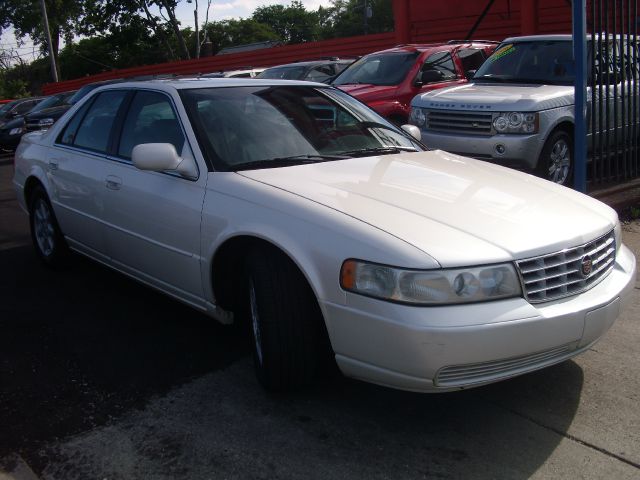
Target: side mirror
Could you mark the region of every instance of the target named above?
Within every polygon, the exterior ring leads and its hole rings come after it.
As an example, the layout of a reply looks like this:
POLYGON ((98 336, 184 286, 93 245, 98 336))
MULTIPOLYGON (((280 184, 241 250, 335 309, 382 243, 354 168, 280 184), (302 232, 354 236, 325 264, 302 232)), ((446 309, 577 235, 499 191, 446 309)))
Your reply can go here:
POLYGON ((193 159, 180 157, 177 153, 175 147, 169 143, 147 143, 137 145, 133 148, 132 155, 132 162, 138 169, 154 171, 160 172, 165 171, 174 171, 184 177, 195 179, 198 175, 197 167, 193 159))
POLYGON ((465 76, 468 80, 472 79, 477 71, 477 70, 473 69, 475 70, 468 70, 465 72, 465 76))
POLYGON ((421 139, 421 134, 420 129, 416 126, 408 124, 406 124, 401 126, 401 129, 410 135, 419 142, 421 139))
POLYGON ((432 69, 422 71, 418 76, 418 80, 416 82, 416 86, 421 86, 425 84, 435 82, 442 81, 445 75, 441 71, 432 69))

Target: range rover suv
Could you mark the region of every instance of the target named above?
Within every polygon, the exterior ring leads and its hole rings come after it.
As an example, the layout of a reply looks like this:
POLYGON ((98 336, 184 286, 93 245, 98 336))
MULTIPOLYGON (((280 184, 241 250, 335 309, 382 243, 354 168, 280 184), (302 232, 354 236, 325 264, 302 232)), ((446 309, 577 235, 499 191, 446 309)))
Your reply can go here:
MULTIPOLYGON (((571 35, 547 35, 507 38, 480 68, 468 84, 426 93, 415 97, 411 103, 412 108, 410 122, 421 129, 422 139, 427 146, 531 172, 561 185, 570 185, 573 173, 574 71, 571 35)), ((621 68, 609 60, 602 68, 604 77, 614 78, 613 71, 621 68)), ((614 103, 612 93, 608 105, 605 100, 602 108, 608 108, 611 114, 606 116, 612 130, 614 103)), ((609 38, 609 51, 613 51, 613 43, 618 41, 617 50, 627 56, 626 46, 620 44, 620 39, 609 38)), ((595 95, 604 95, 608 87, 613 92, 613 81, 597 91, 595 95)), ((625 58, 625 65, 638 65, 625 58)), ((631 82, 627 81, 627 92, 632 90, 631 82)), ((591 101, 590 90, 586 98, 591 101)))

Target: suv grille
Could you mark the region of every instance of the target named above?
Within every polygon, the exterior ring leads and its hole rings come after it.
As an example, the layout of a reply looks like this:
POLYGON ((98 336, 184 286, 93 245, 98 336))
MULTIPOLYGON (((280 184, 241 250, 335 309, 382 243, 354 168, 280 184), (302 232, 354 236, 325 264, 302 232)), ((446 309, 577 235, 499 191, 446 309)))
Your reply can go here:
POLYGON ((572 248, 556 253, 518 261, 517 265, 521 276, 525 298, 532 303, 544 302, 576 294, 590 289, 605 277, 613 268, 616 249, 614 232, 612 231, 607 234, 595 240, 584 245, 572 248), (587 259, 591 260, 590 271, 582 266, 587 259))
POLYGON ((486 135, 494 135, 492 123, 494 114, 487 112, 448 111, 446 110, 426 110, 426 123, 425 128, 428 130, 446 132, 459 132, 471 134, 486 135))

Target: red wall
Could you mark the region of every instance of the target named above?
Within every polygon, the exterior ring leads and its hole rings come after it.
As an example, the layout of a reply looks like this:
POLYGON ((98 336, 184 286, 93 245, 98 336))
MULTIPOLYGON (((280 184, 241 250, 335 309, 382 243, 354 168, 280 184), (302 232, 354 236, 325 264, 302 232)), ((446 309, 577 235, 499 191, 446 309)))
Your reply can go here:
MULTIPOLYGON (((394 0, 395 32, 328 40, 319 42, 291 45, 256 51, 116 70, 56 83, 50 83, 43 86, 43 95, 76 89, 87 83, 116 78, 161 74, 193 74, 227 70, 245 66, 262 67, 327 56, 358 56, 391 47, 399 43, 415 43, 440 42, 456 39, 464 39, 488 4, 490 0, 394 0)), ((539 33, 571 33, 571 8, 567 0, 496 0, 472 37, 478 39, 501 40, 509 36, 539 33)))

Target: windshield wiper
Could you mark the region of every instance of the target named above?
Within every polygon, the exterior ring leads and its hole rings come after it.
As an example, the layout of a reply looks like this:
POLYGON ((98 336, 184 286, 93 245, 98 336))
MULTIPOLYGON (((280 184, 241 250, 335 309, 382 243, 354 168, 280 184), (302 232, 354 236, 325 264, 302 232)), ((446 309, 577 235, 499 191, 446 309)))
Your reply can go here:
POLYGON ((300 155, 284 157, 278 157, 247 162, 234 167, 233 168, 234 171, 249 170, 264 168, 275 168, 305 164, 318 163, 328 161, 342 160, 349 157, 341 155, 304 154, 306 155, 300 155))
POLYGON ((384 146, 382 147, 377 147, 357 149, 349 151, 343 152, 346 156, 347 155, 355 157, 360 156, 375 155, 379 155, 394 154, 404 152, 417 152, 418 150, 414 148, 410 147, 398 146, 384 146))

